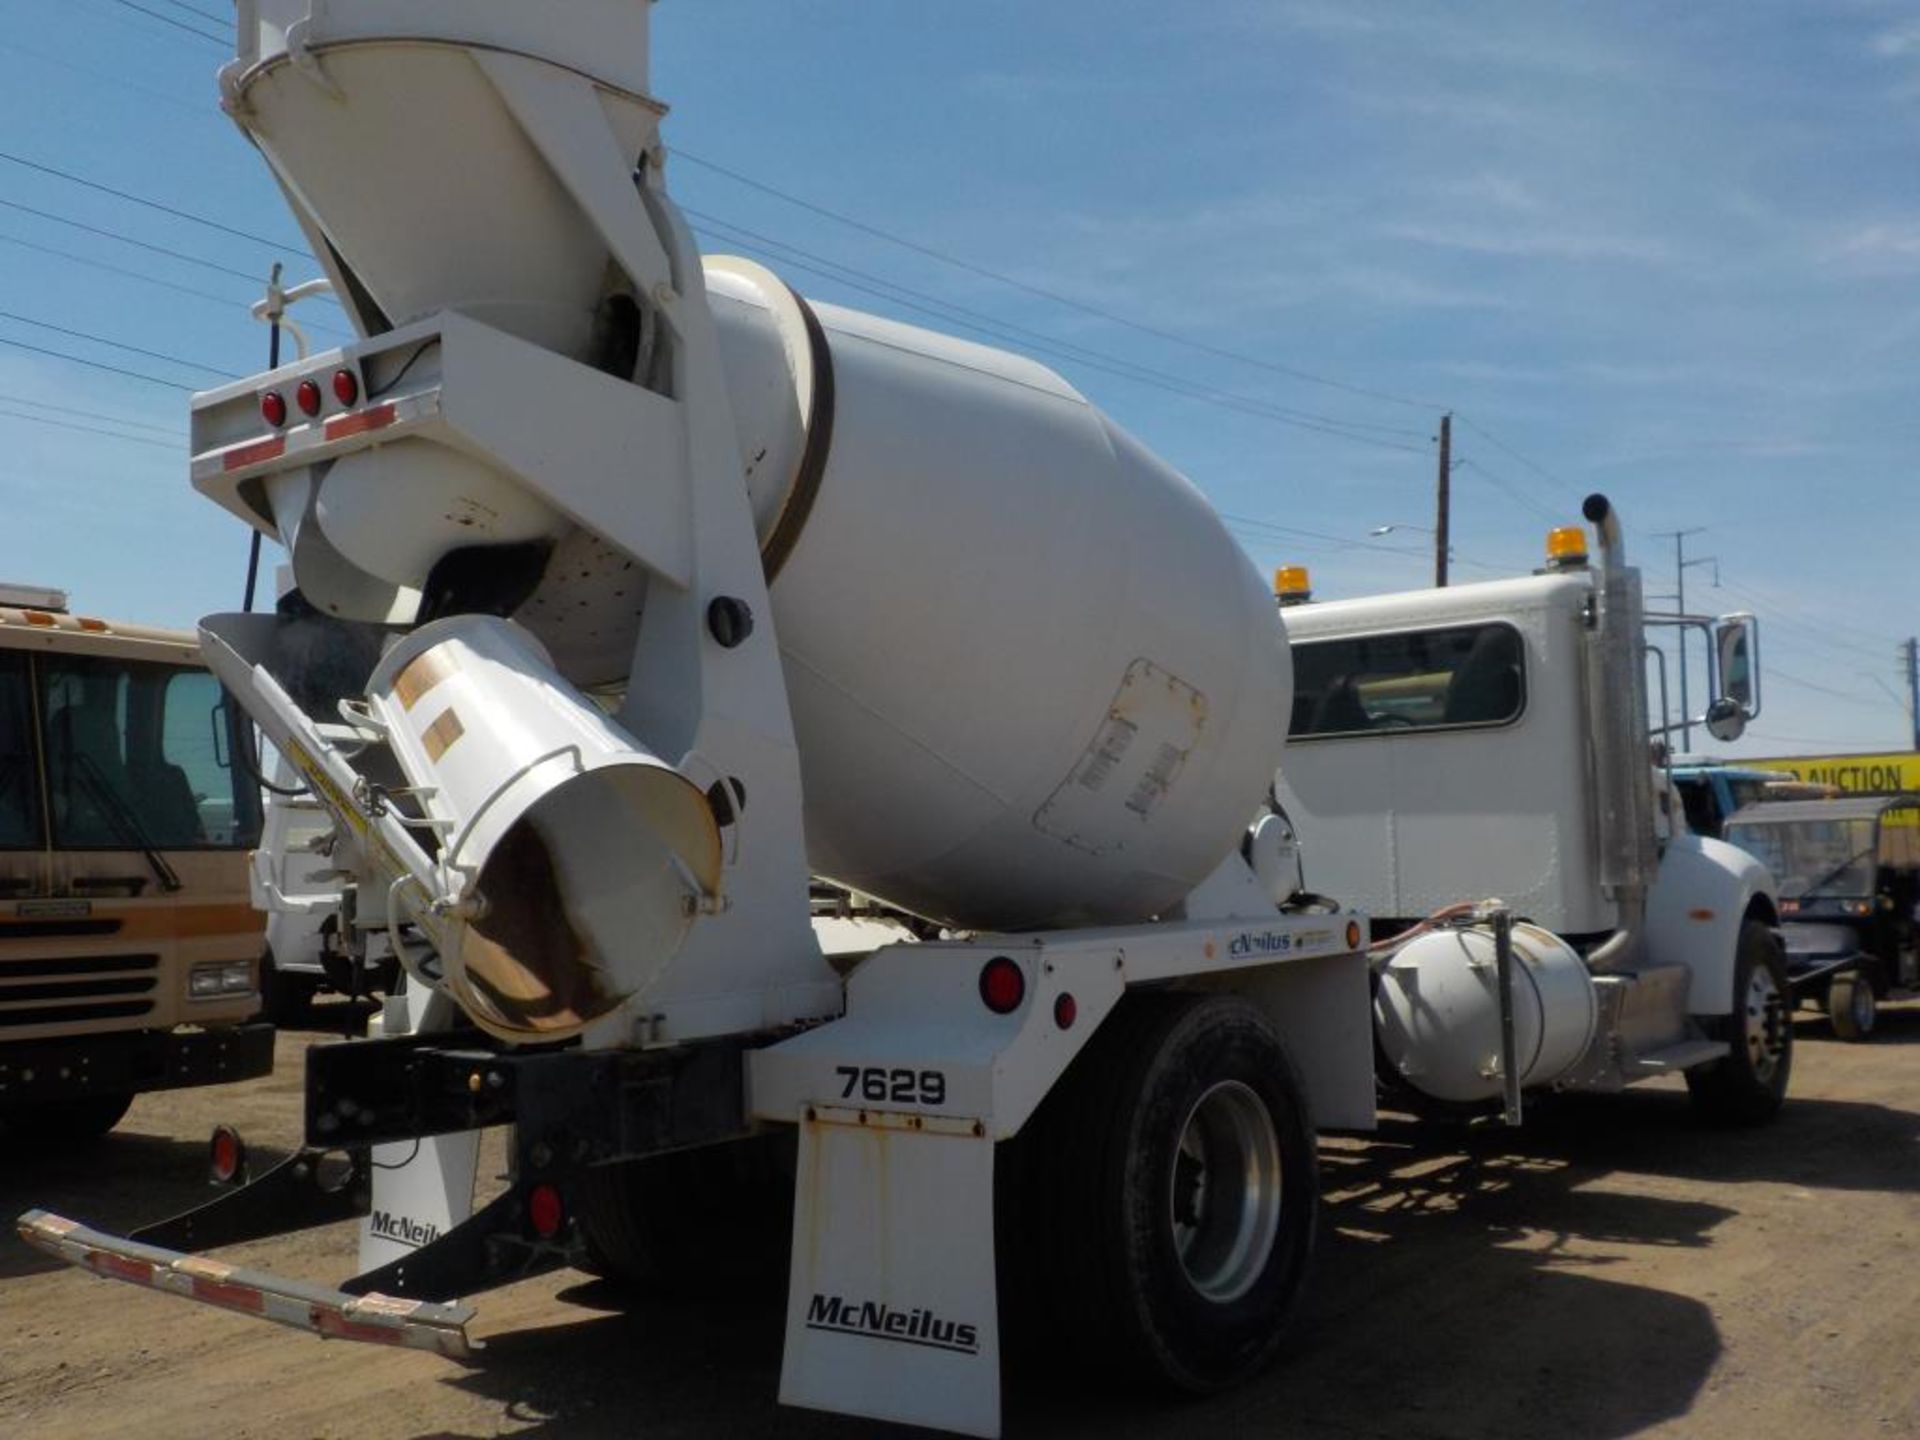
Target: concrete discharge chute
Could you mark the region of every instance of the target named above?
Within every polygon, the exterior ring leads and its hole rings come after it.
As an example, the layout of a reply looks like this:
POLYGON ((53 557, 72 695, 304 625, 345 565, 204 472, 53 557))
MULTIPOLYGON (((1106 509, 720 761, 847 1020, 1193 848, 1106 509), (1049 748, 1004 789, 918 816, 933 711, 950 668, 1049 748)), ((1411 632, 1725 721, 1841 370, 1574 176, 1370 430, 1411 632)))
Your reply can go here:
POLYGON ((713 809, 700 789, 622 733, 586 698, 553 675, 549 660, 524 630, 492 617, 458 615, 419 628, 387 652, 368 684, 369 707, 423 811, 422 826, 438 834, 445 922, 439 947, 447 988, 479 1025, 509 1040, 536 1040, 573 1034, 640 990, 675 956, 700 905, 720 897, 721 841, 713 809))

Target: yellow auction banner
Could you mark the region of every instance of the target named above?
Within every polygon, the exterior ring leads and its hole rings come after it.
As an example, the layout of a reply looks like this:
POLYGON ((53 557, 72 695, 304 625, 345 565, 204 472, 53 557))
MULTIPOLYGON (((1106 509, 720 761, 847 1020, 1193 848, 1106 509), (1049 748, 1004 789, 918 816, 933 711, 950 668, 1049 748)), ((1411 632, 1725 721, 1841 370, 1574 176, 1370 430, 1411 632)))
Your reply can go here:
POLYGON ((1875 754, 1849 754, 1818 756, 1792 756, 1740 760, 1740 766, 1791 773, 1799 779, 1833 786, 1847 794, 1880 794, 1920 790, 1920 750, 1875 754))

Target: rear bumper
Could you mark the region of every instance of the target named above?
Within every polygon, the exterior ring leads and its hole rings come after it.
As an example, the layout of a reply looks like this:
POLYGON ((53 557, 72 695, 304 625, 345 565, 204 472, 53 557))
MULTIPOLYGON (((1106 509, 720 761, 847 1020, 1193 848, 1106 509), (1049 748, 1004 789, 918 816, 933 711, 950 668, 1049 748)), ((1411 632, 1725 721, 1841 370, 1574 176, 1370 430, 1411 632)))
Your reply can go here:
POLYGON ((24 1240, 49 1254, 102 1277, 140 1285, 330 1338, 348 1339, 428 1350, 455 1359, 466 1359, 473 1347, 464 1330, 474 1311, 468 1306, 429 1303, 374 1294, 357 1296, 116 1237, 37 1209, 18 1217, 17 1231, 24 1240))
POLYGON ((272 1073, 274 1053, 274 1028, 263 1022, 205 1030, 148 1030, 0 1044, 0 1106, 111 1094, 125 1094, 242 1081, 272 1073))

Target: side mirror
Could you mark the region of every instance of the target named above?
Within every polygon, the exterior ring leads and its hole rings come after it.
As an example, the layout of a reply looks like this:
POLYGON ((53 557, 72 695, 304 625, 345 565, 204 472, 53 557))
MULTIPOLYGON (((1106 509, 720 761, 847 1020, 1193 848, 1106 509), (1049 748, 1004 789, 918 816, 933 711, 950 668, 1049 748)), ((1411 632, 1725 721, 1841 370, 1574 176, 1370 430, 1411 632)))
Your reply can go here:
POLYGON ((1713 728, 1715 711, 1723 705, 1731 706, 1745 721, 1755 718, 1760 712, 1760 689, 1758 655, 1758 619, 1749 613, 1724 616, 1715 624, 1713 632, 1717 664, 1718 691, 1714 704, 1709 707, 1706 724, 1716 739, 1728 739, 1713 728))
POLYGON ((1736 701, 1724 695, 1711 702, 1702 721, 1710 736, 1720 743, 1730 743, 1739 739, 1745 731, 1747 715, 1736 701))

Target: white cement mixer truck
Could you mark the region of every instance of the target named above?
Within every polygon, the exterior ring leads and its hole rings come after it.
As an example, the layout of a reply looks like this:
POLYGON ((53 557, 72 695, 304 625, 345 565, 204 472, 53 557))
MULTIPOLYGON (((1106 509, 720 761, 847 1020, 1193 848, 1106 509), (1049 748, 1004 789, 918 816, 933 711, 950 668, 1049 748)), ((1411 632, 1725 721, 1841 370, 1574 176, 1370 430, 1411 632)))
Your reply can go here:
MULTIPOLYGON (((363 340, 195 398, 195 488, 287 547, 299 589, 274 614, 209 617, 206 657, 335 821, 334 862, 385 903, 406 979, 371 1038, 310 1053, 306 1151, 248 1188, 126 1241, 40 1211, 21 1217, 26 1238, 94 1271, 328 1335, 466 1353, 467 1295, 562 1262, 651 1277, 747 1248, 725 1225, 755 1193, 791 1210, 783 1401, 982 1434, 998 1433, 1002 1315, 1030 1316, 1102 1362, 1197 1391, 1234 1383, 1272 1357, 1314 1239, 1314 1130, 1374 1123, 1372 976, 1360 914, 1298 893, 1298 860, 1272 788, 1292 702, 1292 662, 1271 595, 1199 494, 1050 372, 1023 359, 803 299, 757 264, 700 257, 669 194, 640 1, 244 0, 222 104, 266 159, 363 340), (323 1150, 351 1159, 327 1195, 364 1211, 360 1275, 326 1290, 182 1253, 284 1225, 323 1150), (917 939, 830 959, 811 922, 816 878, 883 901, 917 939), (475 1210, 477 1134, 511 1124, 509 1186, 475 1210)), ((1497 972, 1535 964, 1529 945, 1495 938, 1497 972)), ((1738 1036, 1705 1040, 1697 1062, 1724 1060, 1738 1036)))

